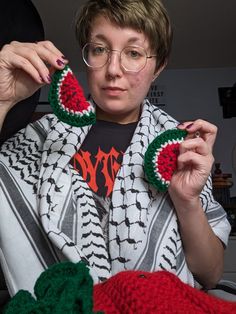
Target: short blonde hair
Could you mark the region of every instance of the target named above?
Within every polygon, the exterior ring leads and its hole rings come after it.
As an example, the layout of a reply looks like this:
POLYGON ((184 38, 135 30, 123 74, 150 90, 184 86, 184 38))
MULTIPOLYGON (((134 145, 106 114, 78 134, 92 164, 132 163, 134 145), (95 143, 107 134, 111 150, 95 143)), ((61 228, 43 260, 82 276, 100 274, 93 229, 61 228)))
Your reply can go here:
POLYGON ((88 0, 77 13, 75 21, 76 37, 81 48, 86 44, 90 37, 92 24, 95 18, 100 15, 105 17, 116 24, 120 27, 129 27, 142 32, 146 35, 149 41, 151 50, 157 57, 157 63, 156 68, 158 69, 166 64, 170 53, 172 41, 172 29, 169 17, 167 12, 160 0, 88 0))

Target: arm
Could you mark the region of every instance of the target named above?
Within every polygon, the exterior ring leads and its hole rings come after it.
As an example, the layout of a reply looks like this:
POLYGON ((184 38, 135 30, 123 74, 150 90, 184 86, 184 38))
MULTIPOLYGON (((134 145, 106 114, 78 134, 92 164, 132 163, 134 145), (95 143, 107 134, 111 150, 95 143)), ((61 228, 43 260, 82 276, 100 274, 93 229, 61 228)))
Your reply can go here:
POLYGON ((212 153, 213 145, 215 140, 217 129, 214 125, 202 120, 196 120, 193 124, 185 123, 179 127, 184 129, 189 125, 188 129, 189 134, 185 141, 180 146, 180 154, 178 158, 178 169, 172 178, 169 190, 170 195, 175 206, 179 222, 180 231, 183 243, 186 258, 189 268, 199 282, 206 288, 212 288, 218 281, 221 277, 223 270, 223 266, 224 250, 222 242, 217 238, 208 222, 207 218, 201 205, 200 198, 200 194, 206 182, 211 170, 214 159, 212 153), (195 131, 200 131, 201 137, 194 137, 195 131))
POLYGON ((222 242, 217 237, 212 230, 208 222, 199 200, 197 200, 196 203, 192 203, 178 204, 177 207, 180 230, 187 262, 191 271, 199 282, 206 288, 211 288, 215 286, 220 279, 223 271, 223 266, 224 250, 222 242))

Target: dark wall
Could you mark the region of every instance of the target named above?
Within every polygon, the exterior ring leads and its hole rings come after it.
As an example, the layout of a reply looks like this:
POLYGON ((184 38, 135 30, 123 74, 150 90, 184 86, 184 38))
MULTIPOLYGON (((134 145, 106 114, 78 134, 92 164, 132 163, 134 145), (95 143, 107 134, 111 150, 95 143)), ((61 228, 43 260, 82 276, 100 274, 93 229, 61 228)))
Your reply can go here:
MULTIPOLYGON (((39 41, 44 39, 44 30, 42 22, 38 12, 33 4, 30 0, 0 0, 0 49, 4 45, 9 43, 14 40, 24 42, 32 42, 39 41)), ((40 95, 40 90, 27 99, 20 102, 13 107, 9 112, 4 122, 1 134, 0 135, 0 145, 8 138, 10 137, 19 130, 28 124, 35 109, 40 95)))

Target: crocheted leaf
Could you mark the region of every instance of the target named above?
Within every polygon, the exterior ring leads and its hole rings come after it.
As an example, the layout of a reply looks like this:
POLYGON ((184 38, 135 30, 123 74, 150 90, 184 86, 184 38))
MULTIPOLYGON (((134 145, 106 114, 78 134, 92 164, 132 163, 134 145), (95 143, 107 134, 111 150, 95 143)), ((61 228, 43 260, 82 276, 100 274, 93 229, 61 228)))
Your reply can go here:
POLYGON ((4 309, 4 314, 20 314, 33 313, 31 312, 35 309, 36 303, 36 302, 32 296, 28 291, 20 290, 12 299, 6 306, 4 309))
POLYGON ((179 154, 179 144, 183 141, 187 134, 187 130, 174 129, 170 129, 162 133, 151 142, 145 154, 144 163, 144 168, 148 181, 161 192, 165 192, 169 186, 171 178, 177 166, 177 158, 179 154))
POLYGON ((76 314, 103 314, 103 312, 93 312, 93 280, 89 273, 89 269, 83 261, 75 264, 71 262, 61 262, 51 266, 40 275, 36 282, 34 290, 36 301, 29 292, 21 290, 16 294, 8 304, 4 313, 5 314, 63 314, 67 313, 76 314))
POLYGON ((83 91, 78 81, 70 68, 67 64, 63 70, 58 70, 54 73, 50 87, 48 98, 51 106, 55 115, 62 121, 68 123, 69 125, 81 127, 87 125, 95 123, 96 116, 95 115, 95 109, 92 104, 87 101, 84 96, 83 91))

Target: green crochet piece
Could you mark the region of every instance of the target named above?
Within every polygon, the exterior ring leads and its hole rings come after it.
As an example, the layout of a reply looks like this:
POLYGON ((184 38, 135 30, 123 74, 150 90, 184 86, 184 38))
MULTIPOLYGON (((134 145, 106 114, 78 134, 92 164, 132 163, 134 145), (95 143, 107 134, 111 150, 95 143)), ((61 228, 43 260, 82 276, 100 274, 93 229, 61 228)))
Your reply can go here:
POLYGON ((35 284, 34 291, 36 299, 27 291, 21 290, 15 295, 7 305, 3 313, 6 314, 102 314, 102 312, 93 313, 93 281, 89 273, 89 270, 83 261, 76 264, 69 262, 62 262, 64 263, 59 263, 52 266, 42 273, 35 284))
POLYGON ((163 132, 152 141, 147 150, 145 154, 144 161, 144 170, 149 183, 153 185, 159 192, 165 192, 168 188, 172 176, 177 166, 177 159, 179 152, 179 144, 183 141, 187 134, 188 134, 186 130, 181 130, 176 128, 174 129, 170 129, 163 132))

